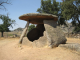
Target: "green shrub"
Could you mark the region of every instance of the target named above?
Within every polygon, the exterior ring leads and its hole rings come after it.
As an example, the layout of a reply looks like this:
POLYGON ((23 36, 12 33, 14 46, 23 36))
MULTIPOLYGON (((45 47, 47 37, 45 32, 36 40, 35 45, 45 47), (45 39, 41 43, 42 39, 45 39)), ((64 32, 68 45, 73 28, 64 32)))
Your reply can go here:
POLYGON ((34 28, 35 28, 35 25, 31 24, 28 29, 28 33, 30 31, 34 28))

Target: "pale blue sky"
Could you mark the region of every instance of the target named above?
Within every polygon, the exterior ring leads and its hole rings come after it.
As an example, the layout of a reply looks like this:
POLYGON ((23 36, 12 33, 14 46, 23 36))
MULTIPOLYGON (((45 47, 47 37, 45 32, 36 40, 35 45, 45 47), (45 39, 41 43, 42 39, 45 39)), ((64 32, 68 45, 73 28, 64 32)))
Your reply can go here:
MULTIPOLYGON (((8 15, 7 14, 8 12, 9 16, 11 19, 16 21, 17 25, 14 26, 14 24, 12 29, 10 26, 10 30, 13 30, 19 27, 24 28, 27 22, 22 20, 19 20, 19 16, 27 13, 39 13, 35 11, 37 11, 37 10, 41 5, 41 0, 8 0, 10 1, 12 5, 8 4, 4 4, 5 8, 6 6, 7 11, 0 9, 0 14, 8 15)), ((55 1, 62 2, 61 0, 57 0, 55 1)), ((5 1, 7 0, 3 0, 5 1)), ((1 24, 1 20, 0 22, 1 24)), ((1 7, 1 6, 0 5, 0 7, 1 7)))

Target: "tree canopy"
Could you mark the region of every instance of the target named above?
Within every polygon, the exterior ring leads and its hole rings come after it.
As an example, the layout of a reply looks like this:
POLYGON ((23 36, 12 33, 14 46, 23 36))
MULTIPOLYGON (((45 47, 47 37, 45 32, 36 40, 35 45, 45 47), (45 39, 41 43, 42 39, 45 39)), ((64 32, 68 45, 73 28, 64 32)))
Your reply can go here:
POLYGON ((61 12, 61 3, 60 2, 56 2, 56 0, 41 0, 41 4, 40 8, 37 9, 37 12, 42 13, 46 13, 50 14, 57 15, 59 20, 58 19, 58 24, 61 25, 63 24, 66 25, 65 20, 62 15, 61 12))
POLYGON ((79 31, 80 29, 80 18, 79 20, 80 14, 80 0, 63 0, 62 7, 62 13, 63 17, 67 20, 72 19, 72 23, 74 27, 75 25, 75 29, 73 30, 79 31))
POLYGON ((60 11, 59 2, 56 2, 56 0, 41 0, 41 7, 37 9, 37 12, 42 13, 47 13, 51 14, 58 15, 59 9, 60 11))
POLYGON ((15 20, 11 20, 8 16, 4 15, 0 15, 0 19, 1 19, 3 23, 1 24, 0 25, 0 31, 2 34, 2 38, 3 36, 3 32, 5 32, 6 30, 6 32, 10 31, 9 28, 10 26, 13 27, 12 24, 15 24, 15 20))
POLYGON ((56 0, 41 0, 41 4, 40 8, 37 9, 37 12, 41 13, 45 13, 57 15, 58 17, 58 24, 60 25, 64 25, 62 24, 66 25, 65 21, 66 22, 68 20, 72 19, 72 22, 71 22, 74 27, 75 25, 76 29, 78 26, 78 29, 76 30, 80 31, 78 30, 80 27, 80 18, 79 20, 80 14, 80 0, 61 0, 64 2, 56 2, 56 0))

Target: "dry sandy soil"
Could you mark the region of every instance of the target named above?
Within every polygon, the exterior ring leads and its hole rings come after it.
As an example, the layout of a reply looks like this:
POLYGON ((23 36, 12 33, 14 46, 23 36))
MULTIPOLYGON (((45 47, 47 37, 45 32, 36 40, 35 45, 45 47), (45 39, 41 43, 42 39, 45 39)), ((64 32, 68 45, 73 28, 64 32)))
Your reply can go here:
MULTIPOLYGON (((18 45, 19 38, 0 38, 0 60, 80 60, 80 54, 77 52, 67 49, 61 48, 62 47, 53 48, 53 49, 45 47, 46 48, 35 48, 24 46, 22 46, 18 45)), ((68 42, 67 40, 67 43, 80 43, 80 39, 67 38, 68 42)))

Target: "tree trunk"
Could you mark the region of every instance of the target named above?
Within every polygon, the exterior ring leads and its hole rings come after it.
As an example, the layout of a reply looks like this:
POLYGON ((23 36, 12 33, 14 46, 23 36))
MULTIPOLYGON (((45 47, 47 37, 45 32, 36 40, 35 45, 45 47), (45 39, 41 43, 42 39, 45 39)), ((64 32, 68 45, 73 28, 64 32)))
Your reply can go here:
POLYGON ((1 37, 3 37, 3 32, 0 33, 2 34, 1 37))

